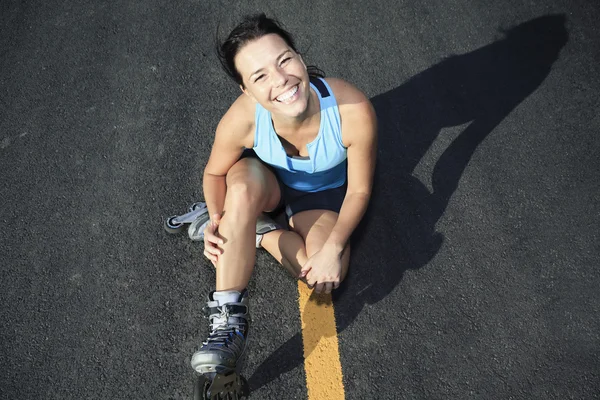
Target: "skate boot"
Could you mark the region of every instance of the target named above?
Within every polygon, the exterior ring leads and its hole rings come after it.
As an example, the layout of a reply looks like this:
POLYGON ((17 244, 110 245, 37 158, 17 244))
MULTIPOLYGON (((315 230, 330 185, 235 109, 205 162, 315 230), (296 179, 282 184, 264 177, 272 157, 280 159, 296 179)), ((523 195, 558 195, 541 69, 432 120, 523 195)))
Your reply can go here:
POLYGON ((248 300, 247 290, 242 293, 236 292, 219 292, 229 294, 237 294, 237 301, 224 303, 214 299, 215 292, 210 293, 208 303, 204 310, 210 322, 210 331, 207 339, 198 351, 193 354, 191 362, 192 367, 201 374, 213 372, 226 372, 235 369, 238 361, 245 349, 249 323, 248 300))
POLYGON ((191 366, 200 376, 195 387, 194 398, 205 399, 238 399, 249 395, 249 387, 247 382, 237 371, 240 359, 245 350, 249 326, 248 295, 246 289, 241 293, 234 291, 212 292, 209 296, 209 300, 204 310, 210 321, 210 331, 208 337, 199 350, 194 353, 191 360, 191 366))
POLYGON ((208 213, 208 209, 204 210, 206 211, 197 216, 195 220, 192 221, 188 229, 188 234, 189 238, 193 241, 202 241, 204 236, 204 231, 210 222, 210 218, 208 213))
POLYGON ((261 245, 263 235, 274 230, 283 229, 283 227, 278 224, 267 215, 262 212, 258 217, 256 227, 256 249, 263 247, 261 245))

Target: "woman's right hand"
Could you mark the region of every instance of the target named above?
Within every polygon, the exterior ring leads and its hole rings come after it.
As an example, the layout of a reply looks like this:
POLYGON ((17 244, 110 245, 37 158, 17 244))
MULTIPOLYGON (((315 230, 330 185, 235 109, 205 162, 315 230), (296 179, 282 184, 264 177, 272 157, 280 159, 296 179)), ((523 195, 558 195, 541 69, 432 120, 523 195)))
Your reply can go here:
POLYGON ((218 236, 218 226, 220 222, 221 218, 220 214, 215 214, 206 228, 204 232, 204 245, 205 247, 204 254, 212 263, 216 267, 218 256, 222 254, 223 250, 218 246, 223 244, 223 240, 218 236))

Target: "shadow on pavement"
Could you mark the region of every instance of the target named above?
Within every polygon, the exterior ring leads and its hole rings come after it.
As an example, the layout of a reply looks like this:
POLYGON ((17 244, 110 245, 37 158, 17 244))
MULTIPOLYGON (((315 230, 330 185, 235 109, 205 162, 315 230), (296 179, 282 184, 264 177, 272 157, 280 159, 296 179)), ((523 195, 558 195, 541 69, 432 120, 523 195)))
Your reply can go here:
MULTIPOLYGON (((333 295, 338 332, 342 331, 353 322, 365 304, 374 304, 386 297, 400 282, 406 270, 421 268, 433 258, 442 245, 443 236, 435 230, 435 225, 444 213, 465 169, 478 146, 509 113, 541 85, 568 40, 565 15, 549 15, 526 22, 504 32, 504 38, 470 53, 449 57, 412 78, 397 88, 371 99, 377 113, 379 124, 378 164, 372 198, 367 214, 353 236, 353 252, 350 272, 344 283, 333 295), (444 128, 467 124, 466 128, 454 139, 436 162, 431 179, 433 193, 413 175, 414 169, 444 128)), ((300 331, 280 347, 259 366, 249 381, 252 390, 256 390, 282 374, 295 368, 303 362, 302 338, 300 331)))

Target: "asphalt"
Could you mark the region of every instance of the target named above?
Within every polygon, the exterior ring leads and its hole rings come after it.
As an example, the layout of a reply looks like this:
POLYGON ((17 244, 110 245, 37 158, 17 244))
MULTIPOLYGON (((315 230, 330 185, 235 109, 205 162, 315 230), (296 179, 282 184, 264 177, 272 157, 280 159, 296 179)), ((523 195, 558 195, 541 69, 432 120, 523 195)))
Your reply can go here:
MULTIPOLYGON (((212 266, 203 259, 201 245, 163 232, 162 220, 202 198, 201 175, 219 118, 239 92, 220 69, 212 47, 218 26, 223 33, 246 13, 261 11, 280 19, 295 36, 309 63, 357 85, 371 98, 379 119, 379 147, 375 189, 369 210, 352 240, 353 252, 349 277, 333 296, 346 399, 600 399, 600 203, 599 120, 600 67, 600 7, 594 1, 403 1, 239 2, 211 1, 81 2, 4 0, 0 5, 0 298, 0 399, 189 399, 193 391, 189 358, 206 330, 200 306, 215 282, 212 266)), ((255 399, 302 399, 307 397, 296 283, 262 251, 251 283, 253 328, 245 369, 255 399)))

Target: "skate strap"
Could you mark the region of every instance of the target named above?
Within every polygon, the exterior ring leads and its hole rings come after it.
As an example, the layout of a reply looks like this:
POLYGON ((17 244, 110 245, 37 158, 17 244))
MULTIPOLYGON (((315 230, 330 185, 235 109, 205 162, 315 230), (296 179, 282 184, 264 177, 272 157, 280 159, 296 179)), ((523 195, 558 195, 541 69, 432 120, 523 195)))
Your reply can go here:
POLYGON ((210 304, 215 302, 210 302, 205 308, 204 306, 204 311, 205 317, 209 317, 215 314, 222 314, 223 310, 224 306, 226 311, 230 316, 241 317, 245 317, 248 312, 248 308, 246 305, 239 303, 231 303, 220 306, 216 304, 210 304))

